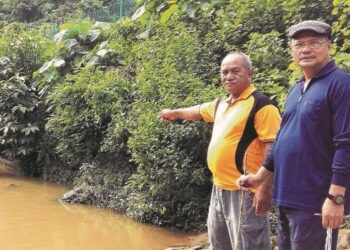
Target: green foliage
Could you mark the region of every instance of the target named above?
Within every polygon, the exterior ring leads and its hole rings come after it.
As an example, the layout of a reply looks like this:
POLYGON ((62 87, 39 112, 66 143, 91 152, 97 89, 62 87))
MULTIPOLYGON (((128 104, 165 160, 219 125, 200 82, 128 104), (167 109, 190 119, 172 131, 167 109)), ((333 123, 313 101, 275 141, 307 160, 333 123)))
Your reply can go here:
POLYGON ((244 49, 251 58, 253 66, 253 81, 256 87, 262 92, 268 95, 275 100, 281 110, 284 108, 282 104, 285 99, 288 87, 289 74, 286 70, 291 59, 290 58, 288 49, 283 48, 283 40, 279 37, 281 36, 278 32, 274 31, 266 34, 252 33, 250 36, 250 40, 244 45, 244 49))
POLYGON ((34 152, 35 152, 39 133, 42 128, 41 118, 43 117, 42 110, 40 109, 41 103, 40 97, 34 87, 28 87, 25 77, 20 77, 16 75, 7 80, 1 82, 0 115, 0 136, 2 148, 3 148, 2 153, 8 158, 12 159, 19 157, 27 156, 34 152))
POLYGON ((127 189, 129 193, 127 214, 144 221, 148 221, 162 225, 169 225, 190 229, 190 222, 199 223, 203 220, 208 200, 208 191, 210 184, 208 173, 204 167, 205 163, 205 154, 209 136, 209 129, 206 125, 199 123, 180 123, 172 125, 162 124, 157 118, 157 114, 162 107, 180 107, 193 105, 200 102, 212 100, 219 90, 205 85, 196 76, 196 64, 197 58, 201 57, 201 48, 195 31, 179 24, 170 28, 160 28, 158 33, 142 43, 142 47, 136 46, 138 65, 137 63, 136 86, 137 93, 129 117, 131 118, 129 127, 131 135, 128 142, 132 157, 138 167, 136 172, 127 183, 127 189), (195 204, 191 203, 193 199, 200 201, 202 205, 198 208, 195 204), (174 213, 178 213, 178 217, 173 217, 174 213), (186 47, 182 46, 185 39, 186 47))
POLYGON ((137 19, 144 23, 150 23, 154 20, 159 20, 161 24, 166 24, 169 20, 177 11, 180 15, 191 18, 195 17, 199 12, 208 16, 215 12, 215 14, 220 15, 223 11, 222 7, 230 1, 226 0, 218 0, 196 1, 188 1, 174 0, 170 1, 156 0, 142 0, 137 2, 138 9, 135 12, 132 18, 135 20, 137 19))
MULTIPOLYGON (((332 28, 334 33, 335 33, 333 36, 337 46, 336 50, 341 52, 349 53, 350 51, 350 34, 348 26, 349 26, 349 17, 350 5, 350 1, 340 1, 336 0, 332 2, 334 3, 333 16, 337 17, 337 21, 334 24, 332 28)), ((342 53, 342 58, 344 58, 344 53, 342 53)), ((340 61, 346 63, 344 59, 340 61)), ((348 66, 347 69, 349 68, 348 66)))
POLYGON ((240 49, 249 39, 250 34, 255 33, 268 33, 274 30, 284 32, 285 28, 282 21, 283 15, 278 1, 264 0, 263 1, 257 0, 252 1, 231 1, 226 7, 223 14, 217 18, 218 26, 220 30, 220 36, 222 36, 224 41, 224 47, 231 51, 232 45, 234 45, 240 49))
POLYGON ((40 8, 39 6, 45 3, 47 1, 43 0, 29 0, 25 1, 15 0, 3 0, 1 8, 3 13, 8 13, 12 20, 10 21, 16 21, 27 22, 34 21, 42 17, 43 13, 41 13, 40 8))
POLYGON ((109 0, 78 0, 80 1, 54 0, 1 0, 0 5, 0 20, 5 20, 13 22, 36 22, 49 21, 53 22, 60 23, 64 22, 67 18, 77 17, 80 13, 87 13, 92 11, 101 7, 109 2, 109 0))
MULTIPOLYGON (((54 58, 44 63, 34 74, 36 84, 40 86, 40 88, 46 88, 52 85, 58 84, 64 81, 67 74, 85 66, 97 65, 101 66, 105 65, 120 64, 120 61, 116 58, 110 58, 111 50, 108 45, 107 41, 102 41, 106 38, 103 34, 109 26, 108 24, 103 24, 92 26, 91 20, 83 19, 73 19, 61 26, 61 31, 54 36, 56 50, 52 57, 54 58)), ((45 28, 47 25, 41 25, 45 28)))
POLYGON ((117 112, 123 104, 124 100, 130 91, 130 86, 128 82, 120 76, 117 70, 108 72, 105 75, 102 71, 89 67, 85 67, 78 75, 68 75, 66 82, 55 87, 48 99, 55 108, 51 118, 46 125, 46 130, 56 138, 58 143, 56 147, 57 153, 73 168, 78 168, 82 162, 89 162, 94 159, 98 154, 102 137, 111 119, 111 115, 117 112))
POLYGON ((88 21, 78 20, 80 19, 75 19, 70 22, 65 23, 60 26, 60 30, 66 30, 66 33, 65 33, 63 38, 64 40, 69 39, 76 38, 80 35, 83 35, 87 33, 91 27, 92 25, 92 23, 88 21))
POLYGON ((12 24, 1 27, 0 44, 0 58, 4 58, 3 62, 9 62, 1 69, 0 102, 1 116, 0 123, 1 131, 0 135, 1 139, 1 156, 12 159, 15 158, 19 160, 22 167, 24 167, 24 173, 38 175, 37 166, 35 166, 36 156, 38 152, 40 139, 44 132, 44 125, 46 117, 46 106, 43 100, 43 93, 40 92, 32 78, 33 71, 40 67, 44 61, 55 53, 56 49, 55 44, 39 33, 31 29, 27 29, 24 25, 12 24))
POLYGON ((9 58, 14 65, 14 70, 21 74, 26 74, 30 75, 42 65, 45 60, 53 56, 56 52, 56 46, 53 41, 49 40, 35 30, 28 30, 22 25, 16 24, 8 25, 1 29, 0 40, 0 57, 5 56, 9 58))
POLYGON ((288 27, 294 24, 299 21, 304 20, 321 20, 331 24, 334 20, 331 14, 333 8, 332 4, 333 0, 322 0, 324 1, 316 0, 318 1, 310 0, 293 0, 291 1, 280 1, 281 7, 284 11, 284 17, 283 17, 285 25, 288 27))
MULTIPOLYGON (((142 30, 140 25, 134 22, 129 19, 122 19, 116 24, 112 24, 110 28, 106 32, 106 36, 110 37, 109 38, 109 43, 115 57, 119 58, 127 65, 132 65, 134 58, 134 54, 130 53, 134 44, 141 42, 137 37, 143 30, 142 30)), ((134 69, 129 69, 129 74, 133 74, 134 69)))
POLYGON ((350 72, 350 54, 342 52, 338 52, 334 57, 334 59, 338 66, 343 70, 347 72, 350 72))

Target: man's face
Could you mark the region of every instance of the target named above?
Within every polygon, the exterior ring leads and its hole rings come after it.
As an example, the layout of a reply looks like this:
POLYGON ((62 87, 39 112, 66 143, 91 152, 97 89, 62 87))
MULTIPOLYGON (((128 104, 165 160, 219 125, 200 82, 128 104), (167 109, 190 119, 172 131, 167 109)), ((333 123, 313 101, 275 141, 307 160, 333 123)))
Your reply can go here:
POLYGON ((330 46, 330 42, 327 37, 323 37, 318 35, 313 32, 303 32, 293 39, 291 45, 292 55, 295 63, 300 66, 304 70, 310 69, 316 71, 320 70, 324 66, 329 62, 330 58, 329 54, 330 46))
POLYGON ((238 97, 245 89, 249 87, 251 81, 252 71, 246 68, 244 64, 244 59, 238 54, 234 54, 226 57, 223 61, 221 65, 221 81, 226 91, 234 97, 238 97))

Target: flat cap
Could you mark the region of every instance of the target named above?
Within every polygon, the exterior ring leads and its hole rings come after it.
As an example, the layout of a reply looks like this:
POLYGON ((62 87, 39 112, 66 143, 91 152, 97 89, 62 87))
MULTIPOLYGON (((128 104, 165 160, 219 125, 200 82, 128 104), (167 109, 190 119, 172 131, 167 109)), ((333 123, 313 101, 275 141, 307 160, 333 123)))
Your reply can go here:
POLYGON ((311 20, 306 20, 308 21, 303 21, 292 26, 287 30, 288 34, 287 34, 289 38, 294 38, 300 33, 306 31, 311 31, 316 33, 317 34, 326 36, 331 39, 331 35, 332 31, 330 26, 326 23, 321 21, 311 20))

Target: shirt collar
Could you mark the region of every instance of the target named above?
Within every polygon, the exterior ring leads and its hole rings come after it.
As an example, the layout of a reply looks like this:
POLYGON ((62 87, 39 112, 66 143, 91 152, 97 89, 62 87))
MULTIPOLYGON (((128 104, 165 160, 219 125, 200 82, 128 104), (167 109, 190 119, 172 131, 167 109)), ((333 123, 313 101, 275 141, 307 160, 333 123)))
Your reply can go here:
MULTIPOLYGON (((319 79, 329 74, 336 69, 336 65, 334 61, 335 60, 331 60, 314 76, 314 79, 319 79)), ((303 83, 305 81, 305 77, 303 76, 297 80, 297 83, 303 83)))
MULTIPOLYGON (((243 99, 247 99, 256 89, 254 85, 253 84, 249 84, 251 85, 243 91, 234 101, 235 101, 243 99)), ((225 101, 229 101, 231 99, 231 95, 227 95, 227 98, 226 96, 225 101)))

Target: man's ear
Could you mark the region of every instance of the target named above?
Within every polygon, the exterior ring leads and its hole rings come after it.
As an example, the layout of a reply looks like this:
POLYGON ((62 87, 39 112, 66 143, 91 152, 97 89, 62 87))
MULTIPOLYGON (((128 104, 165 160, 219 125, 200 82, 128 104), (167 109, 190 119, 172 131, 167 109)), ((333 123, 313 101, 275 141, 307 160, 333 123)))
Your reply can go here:
POLYGON ((251 70, 253 69, 249 70, 248 74, 250 79, 252 78, 253 74, 253 70, 251 70))

